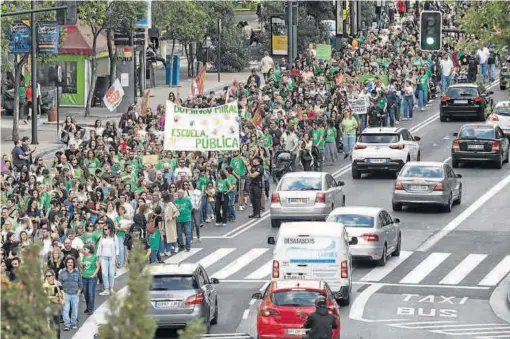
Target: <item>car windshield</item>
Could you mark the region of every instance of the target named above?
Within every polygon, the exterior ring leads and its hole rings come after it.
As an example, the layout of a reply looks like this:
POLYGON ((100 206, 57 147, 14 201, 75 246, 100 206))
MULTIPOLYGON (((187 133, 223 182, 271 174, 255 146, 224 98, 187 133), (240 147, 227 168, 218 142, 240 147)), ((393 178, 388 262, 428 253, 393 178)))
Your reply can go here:
POLYGON ((180 275, 154 275, 149 289, 151 291, 165 290, 172 291, 193 290, 199 288, 193 276, 187 275, 186 276, 180 275))
POLYGON ((436 179, 443 178, 443 172, 442 168, 435 166, 408 166, 402 170, 401 177, 406 178, 427 178, 436 179))
POLYGON ((346 227, 350 227, 369 228, 374 227, 374 217, 364 215, 356 214, 342 214, 340 215, 332 215, 328 217, 327 222, 333 222, 342 223, 346 227))
POLYGON ((271 298, 272 303, 277 306, 290 306, 299 307, 310 306, 314 306, 316 298, 325 295, 317 291, 298 291, 292 290, 290 291, 286 291, 276 292, 272 293, 271 298))
POLYGON ((362 143, 395 143, 399 141, 399 138, 398 134, 362 134, 360 137, 359 141, 362 143))
POLYGON ((495 112, 497 114, 503 116, 510 116, 510 106, 503 106, 501 107, 496 107, 495 112))
POLYGON ((486 128, 480 127, 475 128, 471 127, 465 127, 463 128, 462 128, 459 134, 459 138, 476 138, 489 139, 493 139, 495 135, 494 133, 494 129, 490 127, 486 128))
POLYGON ((295 177, 286 177, 282 179, 282 182, 279 189, 281 191, 320 191, 322 188, 322 177, 299 177, 301 178, 295 177))
POLYGON ((474 97, 478 96, 478 92, 476 88, 468 87, 458 87, 454 88, 449 88, 447 92, 447 96, 452 97, 474 97))

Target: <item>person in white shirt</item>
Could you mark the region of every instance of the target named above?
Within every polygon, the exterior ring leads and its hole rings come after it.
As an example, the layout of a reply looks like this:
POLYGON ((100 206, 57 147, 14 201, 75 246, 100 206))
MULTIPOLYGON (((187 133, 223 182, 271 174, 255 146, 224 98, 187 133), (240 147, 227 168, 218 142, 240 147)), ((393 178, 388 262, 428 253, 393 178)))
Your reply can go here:
POLYGON ((191 179, 192 175, 190 168, 185 165, 185 161, 184 159, 180 159, 177 167, 174 172, 174 175, 176 182, 185 181, 183 180, 191 179))
POLYGON ((274 67, 274 62, 272 58, 270 57, 268 51, 264 52, 264 56, 261 60, 260 66, 260 70, 263 74, 265 82, 266 80, 267 82, 269 70, 273 67, 274 67))
MULTIPOLYGON (((186 191, 185 197, 186 195, 190 198, 193 207, 191 213, 192 220, 192 224, 194 227, 196 234, 196 238, 200 243, 200 227, 204 226, 200 221, 200 214, 202 198, 202 191, 198 189, 194 188, 193 184, 190 180, 190 182, 183 184, 186 191)), ((193 231, 191 238, 193 242, 193 231)))
POLYGON ((115 235, 114 228, 109 225, 103 223, 103 232, 97 247, 97 255, 101 262, 102 274, 104 287, 104 291, 99 294, 105 296, 112 294, 113 290, 115 277, 116 265, 119 261, 120 248, 117 236, 115 235))
POLYGON ((441 81, 442 93, 445 93, 447 88, 450 86, 452 77, 453 68, 454 68, 452 60, 449 58, 448 54, 444 54, 442 59, 440 63, 442 73, 441 77, 441 81))
POLYGON ((478 59, 480 66, 480 71, 484 84, 488 79, 488 61, 490 54, 489 49, 486 47, 481 48, 483 49, 478 49, 476 55, 478 59))

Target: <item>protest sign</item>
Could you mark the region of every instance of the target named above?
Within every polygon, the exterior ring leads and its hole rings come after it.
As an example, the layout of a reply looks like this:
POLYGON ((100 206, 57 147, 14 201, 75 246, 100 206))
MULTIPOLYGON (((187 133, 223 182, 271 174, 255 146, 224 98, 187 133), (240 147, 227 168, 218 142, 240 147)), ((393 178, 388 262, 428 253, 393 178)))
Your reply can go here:
POLYGON ((121 84, 118 78, 108 90, 105 95, 103 99, 104 102, 109 111, 113 111, 120 104, 125 93, 124 92, 121 84))
POLYGON ((143 156, 143 164, 149 164, 156 165, 158 163, 159 159, 159 155, 147 155, 143 156))
POLYGON ((331 49, 331 45, 321 44, 317 44, 316 47, 316 59, 321 60, 321 59, 324 60, 329 61, 331 58, 331 53, 332 53, 331 49))
POLYGON ((215 107, 203 108, 200 109, 181 107, 167 100, 164 139, 164 149, 175 151, 215 151, 238 150, 240 146, 239 135, 239 127, 238 106, 237 102, 233 102, 228 104, 215 107))
POLYGON ((367 114, 367 107, 365 98, 359 98, 357 99, 349 99, 348 102, 353 114, 367 114))

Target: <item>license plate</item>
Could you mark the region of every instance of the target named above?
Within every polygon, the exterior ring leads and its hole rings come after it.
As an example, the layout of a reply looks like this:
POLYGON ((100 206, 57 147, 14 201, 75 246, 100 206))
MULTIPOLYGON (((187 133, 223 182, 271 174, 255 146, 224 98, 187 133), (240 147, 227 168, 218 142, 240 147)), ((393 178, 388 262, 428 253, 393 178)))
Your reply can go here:
POLYGON ((304 275, 284 275, 284 280, 306 280, 306 276, 304 275))
POLYGON ((288 201, 289 204, 306 204, 308 200, 309 199, 299 198, 289 198, 288 201))
POLYGON ((417 191, 424 191, 428 190, 428 186, 415 185, 411 185, 410 188, 410 190, 417 191))
POLYGON ((289 335, 305 335, 308 330, 306 329, 287 329, 286 332, 289 335))
POLYGON ((482 150, 484 149, 484 145, 468 145, 468 149, 473 150, 482 150))
POLYGON ((468 104, 468 100, 454 100, 454 103, 457 104, 468 104))
POLYGON ((387 159, 369 159, 368 162, 371 163, 377 164, 380 163, 386 163, 387 161, 387 159))
POLYGON ((177 301, 162 301, 158 302, 155 302, 155 308, 174 308, 178 306, 179 304, 179 302, 177 301))

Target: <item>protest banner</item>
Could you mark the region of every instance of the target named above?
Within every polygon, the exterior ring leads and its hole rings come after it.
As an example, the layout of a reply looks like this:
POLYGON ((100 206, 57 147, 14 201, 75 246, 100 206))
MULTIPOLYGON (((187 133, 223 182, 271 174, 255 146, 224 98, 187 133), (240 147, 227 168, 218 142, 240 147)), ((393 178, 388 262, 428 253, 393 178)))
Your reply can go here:
POLYGON ((363 74, 358 76, 360 82, 363 83, 368 80, 369 81, 373 82, 375 77, 378 77, 385 86, 388 86, 389 82, 389 80, 388 75, 383 75, 367 74, 363 74))
POLYGON ((332 53, 331 49, 331 45, 323 44, 317 44, 316 47, 316 59, 321 60, 321 59, 324 60, 329 61, 331 58, 332 53))
POLYGON ((158 163, 159 159, 159 155, 147 155, 143 156, 143 164, 149 164, 156 165, 158 163))
POLYGON ((103 100, 106 106, 109 110, 109 111, 113 111, 120 104, 125 93, 124 92, 119 79, 118 78, 108 90, 103 98, 103 100))
POLYGON ((237 102, 234 102, 216 107, 202 108, 200 109, 183 107, 176 105, 170 101, 166 102, 166 114, 164 134, 164 149, 174 151, 216 151, 239 150, 240 146, 239 135, 239 127, 238 106, 237 102))
POLYGON ((360 98, 356 99, 349 99, 348 102, 353 114, 367 114, 368 107, 367 106, 365 98, 360 98))
POLYGON ((207 68, 206 64, 200 71, 192 83, 192 91, 193 95, 202 95, 204 91, 204 85, 206 77, 207 68))

